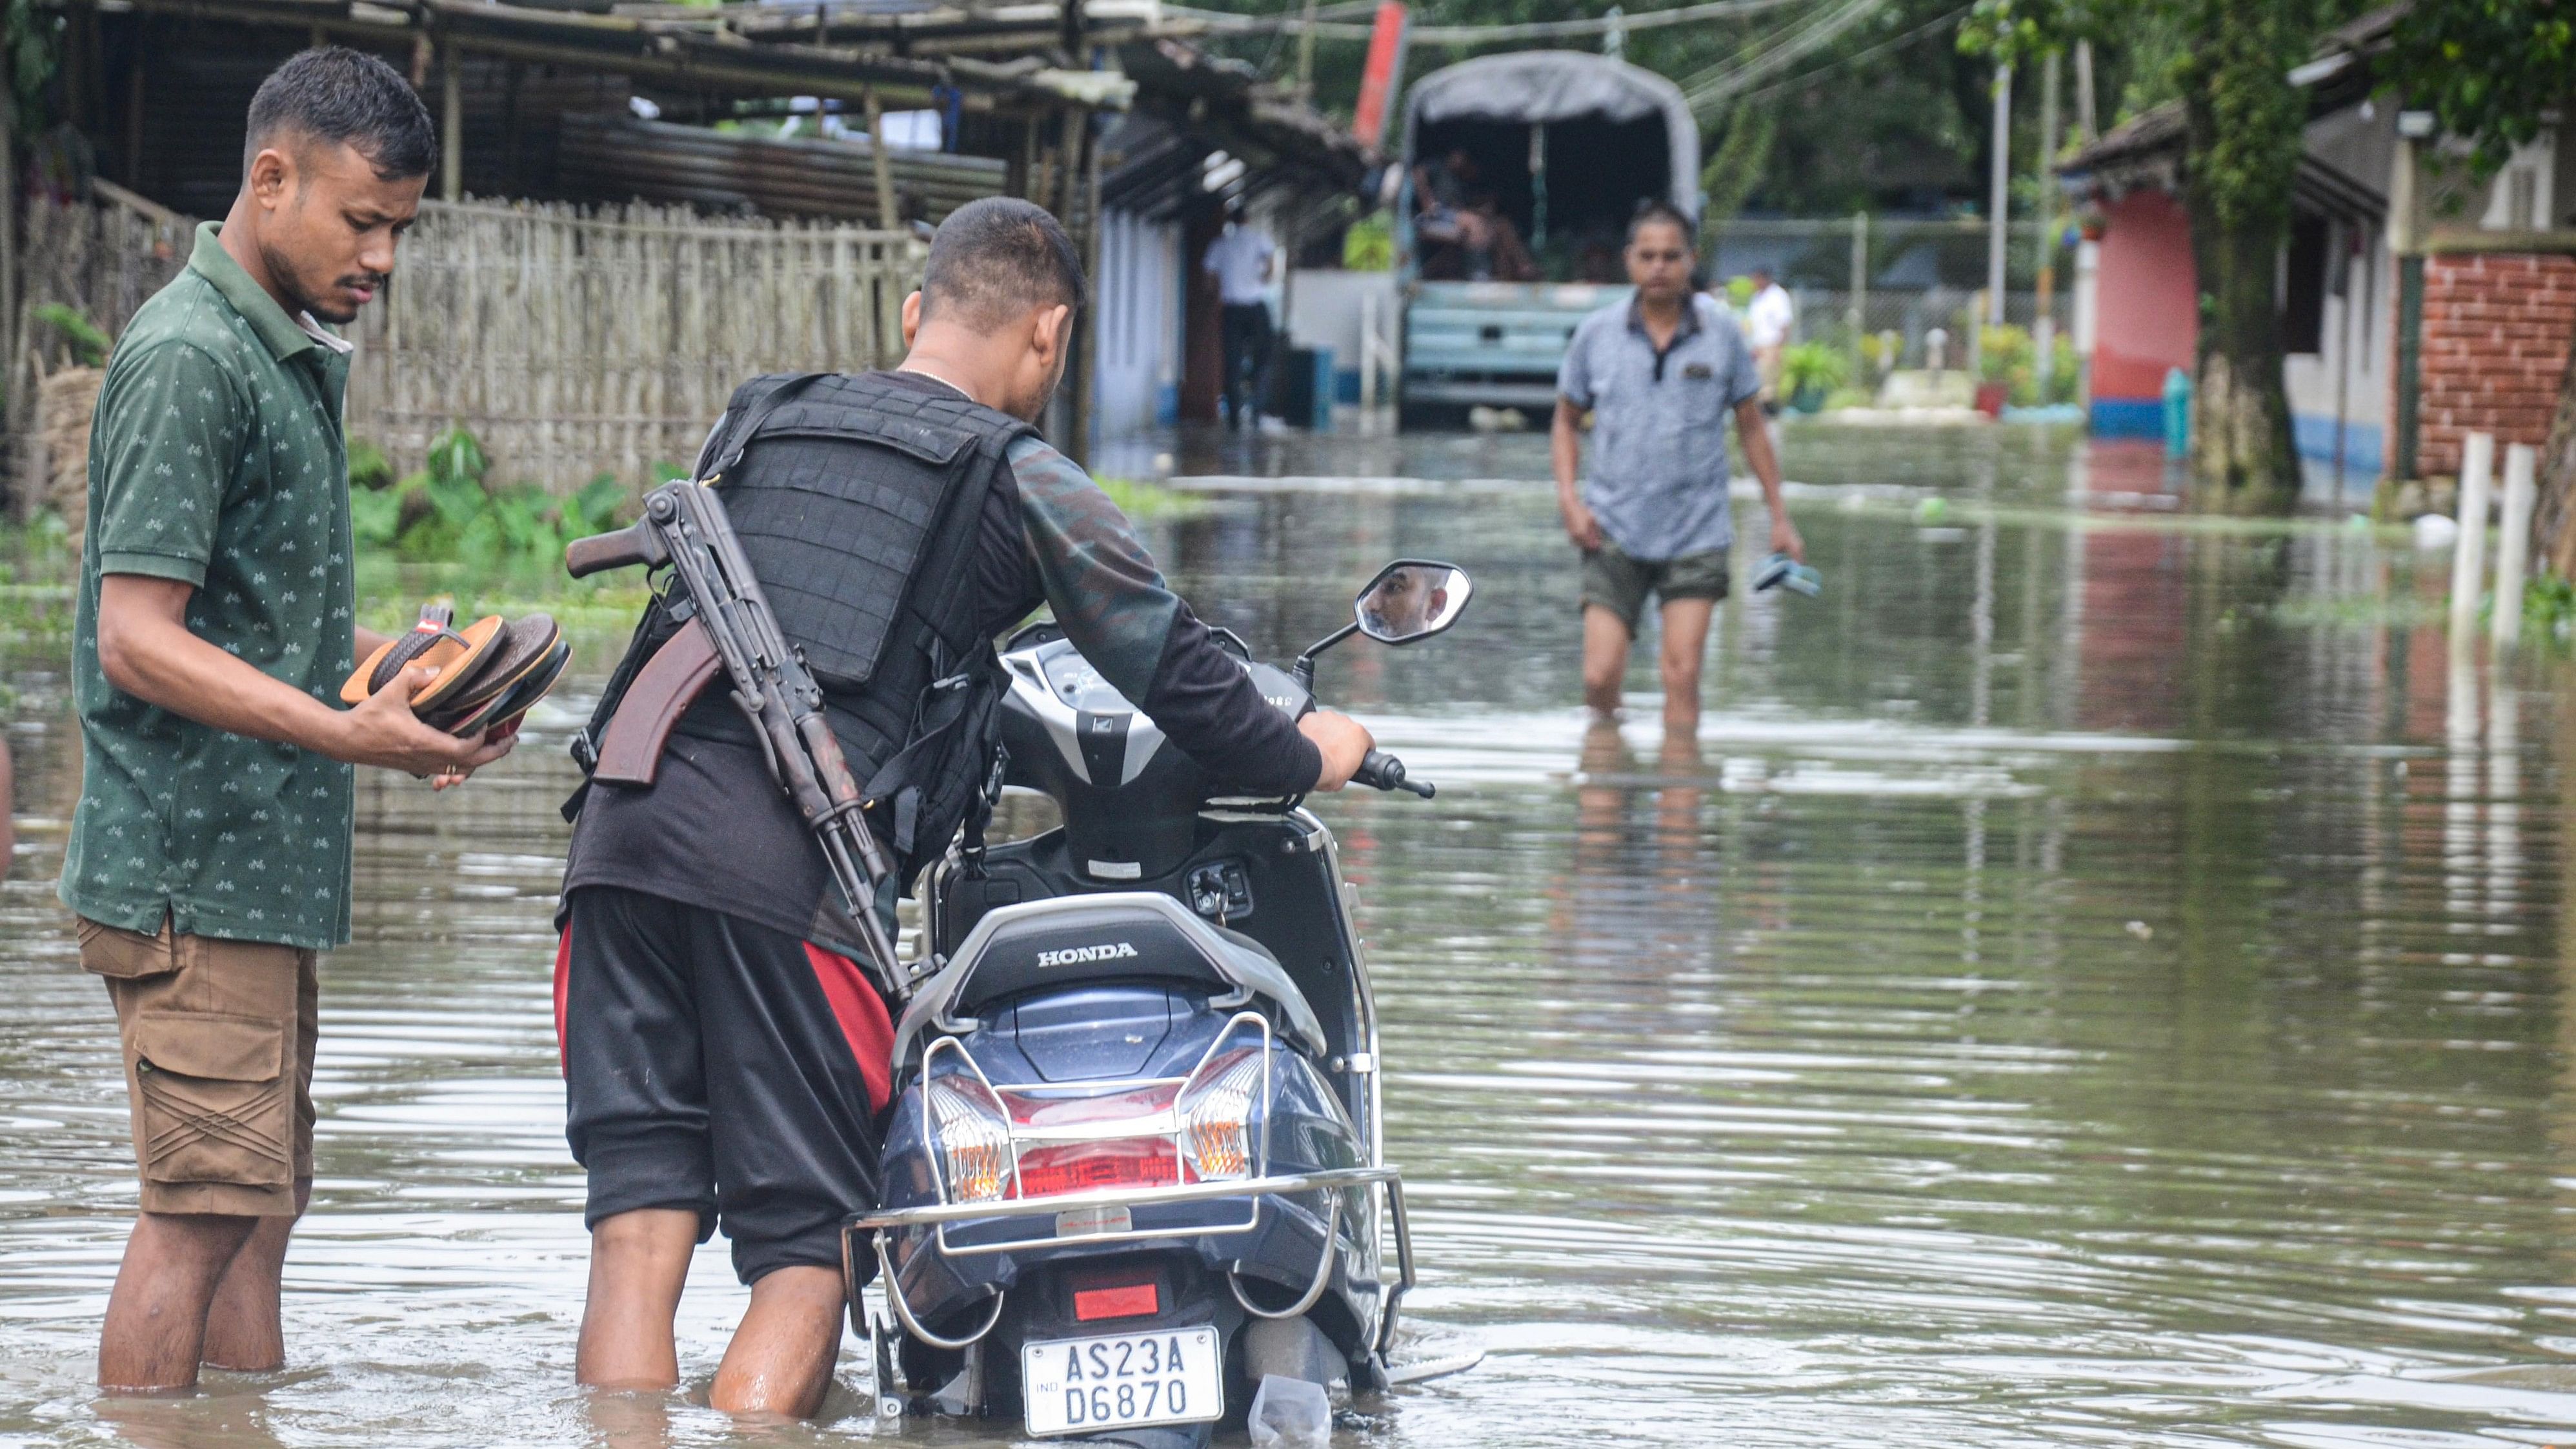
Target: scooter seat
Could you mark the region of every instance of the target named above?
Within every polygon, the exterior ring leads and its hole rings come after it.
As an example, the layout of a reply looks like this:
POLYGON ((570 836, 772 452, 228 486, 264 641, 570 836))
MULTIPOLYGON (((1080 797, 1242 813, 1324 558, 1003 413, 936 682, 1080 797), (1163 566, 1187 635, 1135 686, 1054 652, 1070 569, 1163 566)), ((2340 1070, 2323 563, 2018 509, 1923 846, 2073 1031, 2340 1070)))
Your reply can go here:
POLYGON ((907 1061, 922 1032, 945 1020, 978 1016, 993 1006, 1029 992, 1092 982, 1150 980, 1183 983, 1216 992, 1244 991, 1273 1005, 1283 1034, 1308 1053, 1323 1053, 1326 1042, 1318 1018, 1271 952, 1246 935, 1208 923, 1169 896, 1146 891, 1057 898, 995 909, 984 916, 945 968, 925 983, 906 1010, 896 1035, 896 1060, 907 1061))

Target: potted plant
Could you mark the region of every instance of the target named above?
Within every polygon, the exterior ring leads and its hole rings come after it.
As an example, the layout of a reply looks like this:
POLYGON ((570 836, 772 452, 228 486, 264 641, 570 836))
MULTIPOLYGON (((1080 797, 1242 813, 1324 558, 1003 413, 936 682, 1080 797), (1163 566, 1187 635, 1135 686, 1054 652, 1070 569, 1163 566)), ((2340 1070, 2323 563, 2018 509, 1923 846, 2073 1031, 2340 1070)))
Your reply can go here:
POLYGON ((1975 395, 1975 408, 1991 418, 1998 418, 2011 398, 2017 376, 2027 375, 2033 352, 2032 340, 2024 329, 2008 325, 1982 327, 1979 336, 1978 383, 1975 395))
POLYGON ((1787 347, 1782 354, 1782 385, 1790 407, 1802 413, 1811 414, 1821 411, 1828 396, 1848 382, 1850 373, 1848 359, 1842 350, 1822 341, 1809 341, 1787 347))

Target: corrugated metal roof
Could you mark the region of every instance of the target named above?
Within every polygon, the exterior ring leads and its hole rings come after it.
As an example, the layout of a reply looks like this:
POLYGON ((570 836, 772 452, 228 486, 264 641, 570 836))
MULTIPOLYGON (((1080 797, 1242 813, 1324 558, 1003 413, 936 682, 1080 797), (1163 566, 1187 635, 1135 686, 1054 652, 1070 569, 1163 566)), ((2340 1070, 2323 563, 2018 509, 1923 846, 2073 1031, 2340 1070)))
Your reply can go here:
MULTIPOLYGON (((771 215, 820 217, 876 223, 878 219, 872 155, 867 141, 786 139, 641 120, 627 115, 564 115, 556 183, 564 196, 578 200, 681 202, 716 210, 751 208, 771 215)), ((936 223, 968 200, 1004 192, 1007 164, 994 158, 895 149, 888 157, 901 218, 936 223)))

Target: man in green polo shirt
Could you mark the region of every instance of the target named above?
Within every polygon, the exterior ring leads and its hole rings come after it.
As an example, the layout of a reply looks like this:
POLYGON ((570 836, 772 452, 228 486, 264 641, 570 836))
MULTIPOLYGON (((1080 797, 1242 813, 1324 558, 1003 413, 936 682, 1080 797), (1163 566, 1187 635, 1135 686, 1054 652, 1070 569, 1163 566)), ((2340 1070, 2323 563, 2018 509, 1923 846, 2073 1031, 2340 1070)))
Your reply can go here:
POLYGON ((408 706, 422 669, 347 712, 328 701, 374 637, 355 627, 343 401, 350 347, 323 324, 349 322, 383 284, 436 157, 430 117, 403 78, 380 60, 332 47, 298 54, 262 83, 249 109, 243 186, 223 224, 200 227, 188 266, 133 317, 110 362, 94 421, 73 673, 85 768, 59 892, 77 914, 82 966, 104 978, 118 1018, 142 1182, 140 1208, 103 1325, 98 1380, 112 1390, 171 1390, 193 1385, 201 1362, 241 1370, 282 1365, 278 1278, 290 1228, 310 1195, 317 952, 348 940, 353 764, 381 765, 452 783, 508 751, 510 740, 456 739, 418 722, 408 706))

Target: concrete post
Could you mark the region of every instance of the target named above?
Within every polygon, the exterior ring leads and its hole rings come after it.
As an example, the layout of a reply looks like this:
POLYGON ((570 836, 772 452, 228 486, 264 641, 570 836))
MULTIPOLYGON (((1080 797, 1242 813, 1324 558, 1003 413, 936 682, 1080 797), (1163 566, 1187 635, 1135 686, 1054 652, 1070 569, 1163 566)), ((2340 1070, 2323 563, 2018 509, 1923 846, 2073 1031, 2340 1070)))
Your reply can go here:
POLYGON ((2045 57, 2042 78, 2041 124, 2038 153, 2033 167, 2041 199, 2037 212, 2035 308, 2032 330, 2038 400, 2043 405, 2055 400, 2049 394, 2056 338, 2054 312, 2057 201, 2050 172, 2059 143, 2058 127, 2061 56, 2053 50, 2045 57))
POLYGON ((890 154, 885 135, 882 106, 875 88, 869 85, 863 91, 863 109, 870 140, 873 179, 876 196, 879 228, 888 231, 898 230, 900 224, 895 190, 891 175, 890 154))
POLYGON ((2507 447, 2502 512, 2490 637, 2496 650, 2510 650, 2518 643, 2522 613, 2522 598, 2530 544, 2530 524, 2536 496, 2536 448, 2518 442, 2507 447))
POLYGON ((1855 385, 1865 385, 1862 342, 1866 333, 1867 317, 1866 308, 1869 272, 1868 259, 1868 213, 1864 210, 1855 212, 1852 223, 1848 320, 1852 338, 1852 374, 1855 385))
POLYGON ((440 68, 442 77, 441 196, 444 201, 454 203, 462 200, 462 111, 460 54, 451 40, 440 47, 440 68))
POLYGON ((2005 284, 2008 231, 2012 70, 2009 66, 1997 66, 1993 86, 1993 122, 1991 144, 1989 238, 1985 323, 2000 327, 2006 320, 2005 284))
POLYGON ((2450 588, 2449 635, 2454 651, 2466 650, 2474 639, 2476 614, 2483 595, 2485 548, 2495 446, 2492 434, 2471 432, 2466 439, 2458 496, 2458 530, 2450 588))

